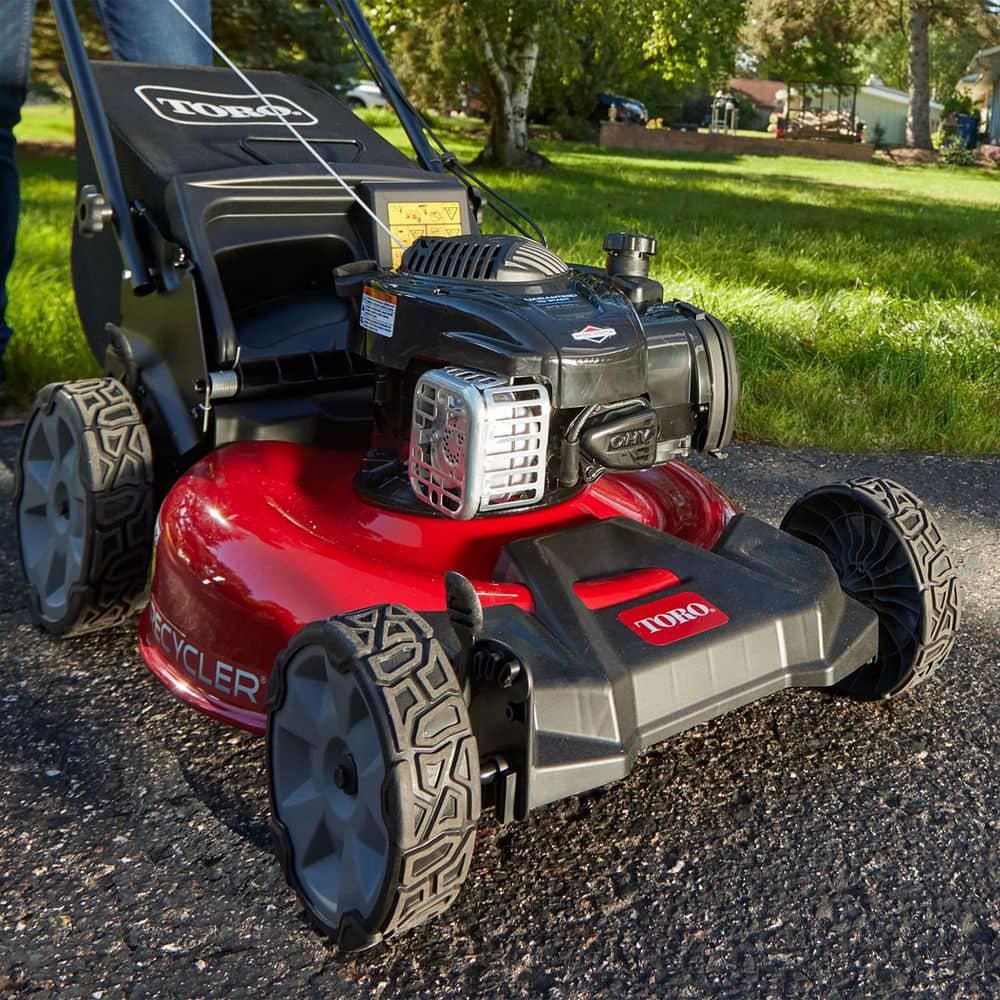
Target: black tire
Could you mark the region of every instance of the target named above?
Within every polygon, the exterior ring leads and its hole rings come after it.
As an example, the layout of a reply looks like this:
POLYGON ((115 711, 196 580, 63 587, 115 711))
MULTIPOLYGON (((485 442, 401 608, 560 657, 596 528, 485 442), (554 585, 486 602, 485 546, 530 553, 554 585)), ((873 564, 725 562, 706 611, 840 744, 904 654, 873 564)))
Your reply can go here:
POLYGON ((364 101, 356 97, 349 97, 347 103, 349 108, 353 111, 364 110, 367 106, 364 101))
POLYGON ((345 951, 361 950, 432 919, 447 909, 457 896, 471 866, 480 807, 479 757, 462 691, 451 665, 427 622, 404 607, 379 606, 305 626, 277 660, 270 684, 267 751, 272 835, 278 861, 315 927, 334 938, 345 951), (353 866, 346 875, 343 860, 365 857, 365 872, 353 866), (371 732, 377 736, 377 750, 370 744, 371 732))
POLYGON ((961 621, 960 595, 954 561, 930 512, 915 494, 888 479, 866 478, 818 488, 796 501, 783 520, 782 529, 822 549, 830 559, 845 592, 876 612, 879 620, 879 647, 877 657, 836 686, 836 691, 865 701, 904 695, 939 669, 948 657, 961 621))
POLYGON ((70 636, 115 626, 139 609, 146 601, 153 540, 153 462, 149 436, 134 401, 121 383, 109 377, 46 386, 38 395, 24 431, 16 470, 15 503, 19 553, 34 619, 53 635, 70 636))

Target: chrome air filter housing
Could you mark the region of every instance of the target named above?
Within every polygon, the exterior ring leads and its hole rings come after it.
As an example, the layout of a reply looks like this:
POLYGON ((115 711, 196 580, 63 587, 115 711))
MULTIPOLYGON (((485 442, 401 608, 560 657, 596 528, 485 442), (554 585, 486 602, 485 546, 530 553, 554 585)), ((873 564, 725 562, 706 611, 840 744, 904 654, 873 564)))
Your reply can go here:
POLYGON ((485 373, 452 367, 428 371, 418 380, 414 393, 412 434, 409 461, 409 479, 416 496, 440 512, 457 519, 469 519, 484 513, 532 506, 541 502, 545 492, 550 406, 548 391, 538 382, 513 382, 485 373))

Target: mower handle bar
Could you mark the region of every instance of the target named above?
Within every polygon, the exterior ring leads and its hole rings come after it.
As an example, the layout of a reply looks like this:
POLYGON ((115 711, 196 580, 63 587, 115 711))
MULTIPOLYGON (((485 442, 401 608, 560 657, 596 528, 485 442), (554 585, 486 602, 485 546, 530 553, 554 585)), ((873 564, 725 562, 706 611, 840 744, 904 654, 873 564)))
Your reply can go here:
POLYGON ((106 116, 100 100, 79 26, 71 0, 51 0, 62 46, 66 59, 71 83, 88 142, 100 182, 102 194, 114 212, 114 227, 121 253, 125 272, 135 294, 142 295, 153 291, 153 282, 138 240, 106 116))
POLYGON ((368 21, 356 0, 327 0, 328 6, 337 3, 349 22, 356 42, 360 45, 375 71, 387 99, 392 106, 422 167, 430 172, 443 173, 444 167, 441 157, 435 152, 429 141, 422 125, 405 95, 368 21))

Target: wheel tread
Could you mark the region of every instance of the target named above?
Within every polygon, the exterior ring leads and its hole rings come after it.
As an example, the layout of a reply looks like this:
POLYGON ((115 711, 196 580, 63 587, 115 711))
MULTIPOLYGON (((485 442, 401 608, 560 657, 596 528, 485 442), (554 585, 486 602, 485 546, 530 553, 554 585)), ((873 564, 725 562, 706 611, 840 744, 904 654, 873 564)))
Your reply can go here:
POLYGON ((57 635, 72 636, 113 627, 128 618, 146 602, 153 533, 153 464, 150 440, 139 410, 125 387, 114 378, 98 378, 45 386, 37 396, 32 418, 51 416, 59 405, 67 408, 76 425, 81 446, 80 467, 81 485, 89 495, 91 515, 87 552, 78 582, 72 586, 66 615, 59 623, 44 620, 38 594, 29 594, 33 613, 43 626, 57 635))
MULTIPOLYGON (((462 690, 444 651, 426 621, 405 607, 393 605, 370 608, 326 620, 299 633, 303 644, 321 634, 332 658, 368 684, 369 697, 381 704, 388 746, 387 774, 382 799, 388 829, 394 832, 398 861, 377 926, 359 922, 357 913, 343 915, 338 926, 331 926, 315 911, 296 880, 288 835, 279 821, 272 820, 278 855, 287 878, 302 900, 311 922, 338 940, 345 949, 369 946, 381 938, 390 938, 440 915, 452 904, 470 870, 481 803, 478 752, 462 690)), ((276 679, 270 702, 272 715, 284 702, 284 671, 300 640, 294 640, 275 668, 276 679)))
POLYGON ((905 552, 920 597, 921 615, 914 656, 909 668, 885 696, 897 696, 908 692, 935 673, 948 658, 961 622, 961 599, 956 567, 939 527, 922 501, 909 489, 891 480, 877 477, 859 477, 847 482, 817 489, 801 498, 787 514, 783 526, 813 544, 826 549, 824 536, 800 520, 800 511, 823 498, 836 498, 837 503, 856 503, 877 511, 886 521, 905 552))

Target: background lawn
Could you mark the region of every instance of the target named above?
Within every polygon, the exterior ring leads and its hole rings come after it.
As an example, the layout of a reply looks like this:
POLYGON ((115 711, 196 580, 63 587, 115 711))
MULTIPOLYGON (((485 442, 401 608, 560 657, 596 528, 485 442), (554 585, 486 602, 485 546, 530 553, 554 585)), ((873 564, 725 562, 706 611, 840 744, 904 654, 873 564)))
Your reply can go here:
MULTIPOLYGON (((543 226, 554 249, 572 262, 601 263, 603 233, 623 229, 653 233, 661 244, 653 271, 671 296, 695 302, 724 318, 735 334, 745 382, 739 430, 744 436, 791 445, 812 443, 840 449, 1000 450, 1000 173, 976 170, 699 154, 666 157, 610 151, 562 142, 541 142, 556 167, 545 175, 487 174, 485 178, 530 211, 543 226)), ((94 370, 78 328, 69 281, 68 236, 73 194, 73 162, 23 159, 24 215, 17 261, 10 288, 10 319, 17 332, 8 357, 11 390, 22 402, 48 380, 78 376, 94 370)), ((53 139, 66 125, 51 109, 29 108, 20 138, 53 139)), ((476 138, 465 128, 447 136, 457 153, 469 160, 477 150, 476 138)), ((392 141, 404 144, 402 131, 383 115, 372 119, 392 141)))

